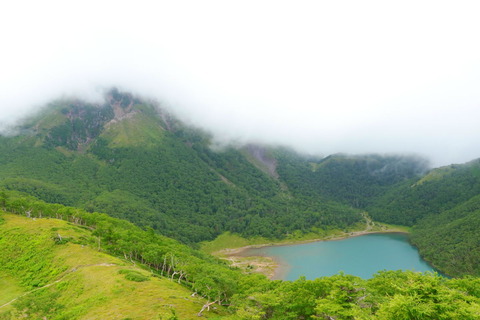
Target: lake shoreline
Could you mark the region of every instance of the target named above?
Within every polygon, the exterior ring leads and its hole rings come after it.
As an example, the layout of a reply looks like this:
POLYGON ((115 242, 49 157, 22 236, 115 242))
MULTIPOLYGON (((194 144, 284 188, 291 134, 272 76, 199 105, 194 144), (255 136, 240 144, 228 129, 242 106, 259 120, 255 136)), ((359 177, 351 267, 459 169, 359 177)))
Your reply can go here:
POLYGON ((410 232, 400 230, 390 229, 392 230, 372 231, 356 231, 348 233, 344 235, 336 235, 332 237, 312 239, 306 240, 291 240, 284 242, 274 243, 276 242, 261 244, 257 244, 245 246, 237 248, 232 248, 222 249, 212 254, 219 255, 232 256, 240 254, 245 251, 249 249, 278 246, 288 246, 308 243, 326 241, 334 241, 361 236, 369 234, 395 233, 405 234, 409 234, 410 232))
MULTIPOLYGON (((265 258, 270 259, 271 261, 268 269, 272 269, 274 272, 265 272, 259 271, 259 273, 264 273, 270 280, 281 280, 291 267, 275 257, 264 255, 254 255, 248 254, 248 250, 268 247, 287 246, 292 246, 296 245, 316 242, 335 241, 372 234, 384 234, 388 233, 409 234, 409 232, 397 229, 388 229, 386 230, 377 230, 373 231, 369 230, 355 231, 339 235, 335 235, 330 237, 297 241, 293 240, 277 243, 270 243, 251 245, 240 247, 241 248, 226 249, 220 250, 214 254, 218 256, 222 256, 231 261, 240 260, 247 258, 262 257, 261 267, 264 268, 265 258)), ((253 267, 257 267, 255 260, 251 260, 250 263, 253 267)))

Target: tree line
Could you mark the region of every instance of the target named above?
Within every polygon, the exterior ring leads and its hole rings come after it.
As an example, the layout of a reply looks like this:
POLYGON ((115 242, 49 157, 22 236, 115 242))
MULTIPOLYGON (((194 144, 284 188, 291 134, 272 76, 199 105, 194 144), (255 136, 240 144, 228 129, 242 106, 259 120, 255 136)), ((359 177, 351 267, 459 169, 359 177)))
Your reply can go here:
MULTIPOLYGON (((164 277, 188 287, 194 293, 205 297, 208 302, 200 312, 207 312, 208 307, 218 304, 225 306, 230 313, 225 319, 404 319, 479 319, 480 309, 480 279, 471 277, 448 279, 432 273, 425 274, 399 271, 383 271, 378 273, 371 279, 365 280, 354 276, 342 274, 310 280, 302 278, 292 282, 286 281, 271 281, 259 274, 246 274, 236 268, 232 268, 225 262, 195 250, 176 241, 157 234, 151 229, 144 230, 126 221, 110 217, 105 214, 87 212, 81 209, 55 204, 49 204, 32 197, 26 197, 13 192, 0 191, 0 205, 3 210, 30 218, 59 218, 85 228, 91 232, 91 236, 83 239, 85 244, 125 259, 144 264, 160 277, 164 277)), ((30 283, 33 287, 40 284, 30 283)), ((40 265, 38 273, 43 269, 40 265)))

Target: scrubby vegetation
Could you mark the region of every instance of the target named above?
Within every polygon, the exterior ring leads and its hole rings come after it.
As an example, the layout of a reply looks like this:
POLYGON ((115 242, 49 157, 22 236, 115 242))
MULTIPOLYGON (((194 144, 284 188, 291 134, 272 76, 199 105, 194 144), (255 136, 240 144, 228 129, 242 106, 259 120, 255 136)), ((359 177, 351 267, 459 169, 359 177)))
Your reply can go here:
MULTIPOLYGON (((81 285, 82 278, 73 276, 74 270, 115 267, 117 275, 132 283, 147 283, 153 278, 141 270, 124 268, 132 263, 146 266, 154 276, 166 279, 172 284, 181 285, 205 299, 204 305, 188 301, 174 303, 186 318, 193 318, 201 310, 208 315, 207 306, 223 306, 223 317, 234 319, 298 319, 302 318, 347 319, 478 319, 480 308, 480 283, 478 278, 448 279, 432 274, 419 274, 411 272, 381 272, 369 281, 343 274, 309 281, 302 279, 293 282, 271 281, 258 274, 245 274, 210 256, 203 254, 173 240, 157 235, 150 230, 144 231, 127 222, 96 213, 89 213, 82 210, 58 205, 51 205, 35 199, 9 194, 4 209, 28 217, 20 218, 6 215, 7 221, 3 224, 0 246, 3 252, 0 272, 16 279, 21 287, 28 293, 12 303, 12 307, 3 313, 3 317, 37 317, 48 316, 53 319, 87 319, 100 304, 104 309, 114 304, 112 299, 124 299, 127 294, 120 285, 107 296, 98 295, 87 299, 93 289, 81 285), (90 263, 70 269, 73 258, 78 263, 86 263, 77 256, 83 245, 97 249, 99 254, 89 248, 90 263), (59 245, 57 241, 58 237, 71 238, 67 244, 59 245), (71 302, 73 291, 82 299, 76 301, 75 308, 71 302), (190 314, 186 314, 184 304, 198 306, 195 312, 189 306, 190 314), (104 255, 100 252, 107 252, 122 258, 122 260, 104 255), (44 217, 57 217, 70 222, 48 219, 44 217)), ((136 317, 145 319, 151 310, 144 310, 145 314, 136 317)), ((105 286, 105 279, 99 278, 100 286, 105 286)), ((158 290, 164 290, 157 280, 158 290)), ((150 298, 138 296, 139 300, 150 298)), ((115 278, 114 272, 107 275, 115 278)), ((124 310, 124 315, 132 311, 124 310)))
MULTIPOLYGON (((2 282, 0 289, 0 319, 155 319, 174 319, 173 314, 182 319, 196 319, 199 311, 208 301, 198 295, 193 297, 191 289, 182 285, 166 276, 162 277, 138 261, 122 258, 116 258, 108 254, 101 243, 102 238, 92 234, 92 228, 53 218, 29 218, 5 214, 1 214, 4 221, 0 230, 0 278, 2 282), (56 240, 60 237, 71 240, 61 244, 56 240)), ((206 318, 227 314, 223 307, 217 306, 216 312, 210 312, 206 318)))
MULTIPOLYGON (((108 311, 128 301, 128 289, 152 298, 160 286, 177 298, 162 296, 165 303, 152 312, 146 305, 150 298, 138 303, 145 306, 145 318, 172 319, 194 317, 200 310, 203 315, 246 319, 479 319, 479 278, 462 276, 480 276, 480 161, 430 170, 424 160, 415 157, 388 155, 335 155, 323 158, 300 155, 291 150, 253 145, 212 150, 209 134, 185 124, 152 103, 112 89, 102 105, 87 104, 79 100, 58 100, 21 125, 14 136, 0 136, 0 208, 25 218, 0 217, 0 291, 0 304, 19 299, 0 308, 4 318, 70 319, 93 318, 108 319, 108 311), (271 281, 259 274, 246 274, 222 261, 196 250, 202 242, 218 239, 203 248, 211 252, 226 239, 250 243, 266 240, 304 239, 359 228, 365 215, 376 221, 411 227, 411 239, 422 255, 438 269, 456 279, 447 279, 436 275, 405 272, 381 272, 368 281, 344 274, 310 281, 303 279, 293 282, 271 281), (65 248, 80 254, 79 248, 88 248, 89 253, 81 256, 93 264, 115 264, 109 274, 95 267, 95 279, 104 279, 108 285, 104 289, 92 284, 87 271, 70 272, 78 266, 65 248), (48 225, 45 230, 35 226, 48 225)), ((134 318, 132 311, 126 308, 122 315, 134 318)))
POLYGON ((258 236, 280 238, 296 230, 309 233, 312 227, 326 230, 348 228, 362 220, 359 210, 314 194, 291 193, 280 180, 257 168, 261 163, 247 151, 230 147, 218 152, 211 150, 209 135, 199 130, 186 126, 163 111, 157 111, 152 104, 143 103, 130 95, 113 90, 104 105, 94 106, 75 101, 59 101, 25 124, 21 135, 16 137, 0 137, 0 184, 8 189, 26 192, 48 202, 79 207, 91 212, 100 211, 119 218, 126 219, 140 226, 149 226, 163 234, 190 244, 212 239, 226 231, 239 233, 246 237, 258 236))
POLYGON ((7 307, 0 305, 0 314, 4 319, 26 317, 30 318, 73 319, 86 319, 91 318, 116 319, 135 314, 133 318, 148 319, 155 317, 168 319, 181 314, 183 319, 195 318, 199 312, 204 316, 231 319, 480 319, 480 278, 448 279, 434 274, 394 271, 384 271, 367 280, 344 274, 312 280, 299 279, 293 282, 271 281, 259 274, 245 274, 210 256, 203 254, 173 240, 160 236, 149 230, 144 231, 127 222, 96 213, 89 213, 79 209, 50 204, 8 193, 5 210, 27 217, 3 216, 4 222, 1 229, 0 247, 3 253, 0 272, 16 280, 25 293, 7 307), (164 297, 162 303, 145 304, 154 296, 164 297), (59 245, 57 237, 69 237, 72 241, 59 245), (181 302, 175 296, 165 297, 164 291, 185 297, 181 302), (145 266, 150 274, 133 266, 145 266), (135 283, 144 284, 149 287, 136 287, 135 283), (62 221, 46 217, 57 217, 67 221, 62 221), (124 306, 117 310, 118 304, 124 302, 124 306), (107 256, 104 251, 117 257, 107 256), (115 269, 105 273, 110 267, 115 269), (133 295, 127 291, 138 293, 133 295))

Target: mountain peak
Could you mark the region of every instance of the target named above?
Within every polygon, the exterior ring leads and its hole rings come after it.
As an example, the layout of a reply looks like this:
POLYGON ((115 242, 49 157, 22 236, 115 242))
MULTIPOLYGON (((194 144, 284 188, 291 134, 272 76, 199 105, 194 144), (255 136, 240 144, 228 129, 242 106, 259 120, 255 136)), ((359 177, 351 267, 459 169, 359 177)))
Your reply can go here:
POLYGON ((127 92, 120 91, 115 87, 105 93, 103 102, 97 103, 90 103, 80 99, 61 99, 51 103, 37 114, 26 121, 21 127, 21 135, 25 134, 35 137, 37 144, 53 147, 63 147, 73 151, 82 151, 100 136, 104 136, 110 140, 121 141, 120 145, 130 144, 133 140, 140 143, 153 137, 156 142, 163 131, 170 130, 175 119, 165 112, 160 110, 156 104, 147 102, 127 92), (132 134, 141 138, 132 138, 132 134), (142 132, 148 129, 148 133, 142 132))

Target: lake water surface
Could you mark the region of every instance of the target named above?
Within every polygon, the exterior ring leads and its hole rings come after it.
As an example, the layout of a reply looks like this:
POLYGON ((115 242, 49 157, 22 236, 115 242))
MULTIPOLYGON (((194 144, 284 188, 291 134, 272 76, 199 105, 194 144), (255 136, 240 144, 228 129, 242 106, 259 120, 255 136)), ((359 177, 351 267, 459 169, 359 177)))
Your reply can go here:
POLYGON ((249 249, 243 254, 248 255, 258 255, 274 257, 281 265, 275 279, 296 280, 302 275, 309 279, 314 279, 318 277, 334 275, 342 271, 347 274, 355 275, 365 279, 370 278, 379 270, 411 270, 423 272, 428 271, 436 271, 420 257, 416 248, 409 244, 407 235, 399 233, 383 233, 381 234, 370 234, 339 240, 314 242, 305 244, 282 246, 277 246, 249 249))

